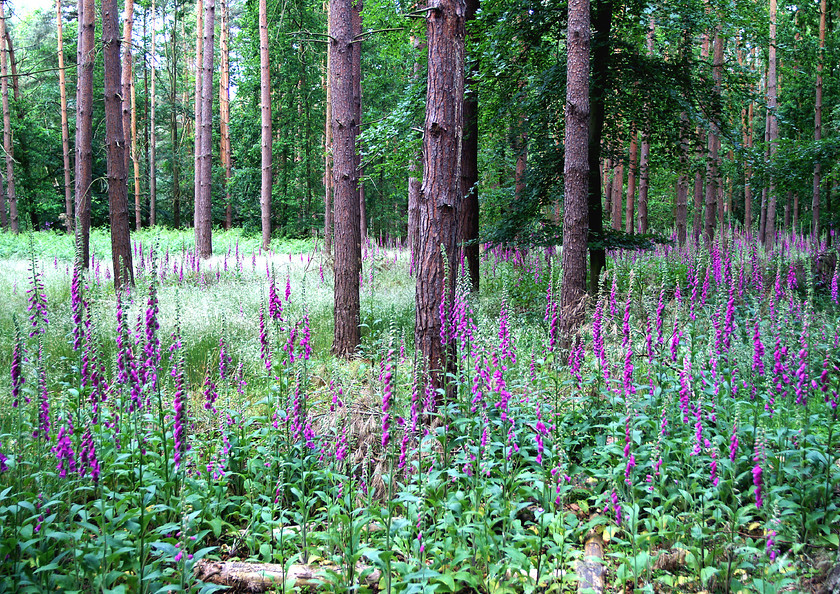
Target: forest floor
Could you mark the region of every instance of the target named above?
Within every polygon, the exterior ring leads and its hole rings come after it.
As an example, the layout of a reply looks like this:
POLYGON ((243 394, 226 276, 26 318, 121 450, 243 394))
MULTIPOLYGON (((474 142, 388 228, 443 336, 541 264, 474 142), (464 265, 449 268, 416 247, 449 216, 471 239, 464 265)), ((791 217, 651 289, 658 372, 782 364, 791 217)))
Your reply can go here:
POLYGON ((258 249, 259 238, 236 231, 215 233, 213 259, 197 261, 189 232, 147 231, 134 235, 135 289, 115 296, 106 233, 92 234, 94 260, 88 272, 74 271, 72 239, 53 233, 0 237, 0 372, 0 512, 0 591, 212 592, 219 580, 281 592, 324 582, 327 591, 464 592, 574 592, 587 572, 585 550, 602 548, 605 592, 818 592, 838 561, 840 482, 838 271, 815 263, 833 250, 797 236, 784 237, 769 255, 750 238, 734 233, 711 245, 611 253, 600 297, 591 301, 584 326, 569 352, 558 348, 559 257, 546 250, 487 249, 482 252, 481 292, 471 295, 462 283, 445 325, 458 346, 449 402, 429 387, 414 350, 414 286, 408 253, 398 245, 365 244, 360 282, 362 343, 353 361, 332 358, 333 274, 314 241, 278 242, 265 254, 258 249), (273 583, 231 575, 236 561, 271 564, 273 583))

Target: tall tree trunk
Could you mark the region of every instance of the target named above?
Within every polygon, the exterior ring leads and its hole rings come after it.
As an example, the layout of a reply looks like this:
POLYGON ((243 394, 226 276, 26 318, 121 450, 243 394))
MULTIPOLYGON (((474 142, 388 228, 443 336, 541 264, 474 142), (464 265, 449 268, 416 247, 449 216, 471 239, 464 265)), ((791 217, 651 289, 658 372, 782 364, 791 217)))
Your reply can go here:
POLYGON ((680 116, 680 151, 679 155, 680 167, 680 174, 677 181, 676 204, 676 214, 675 218, 676 224, 677 238, 679 246, 684 246, 687 239, 687 217, 688 195, 688 170, 690 158, 690 148, 688 136, 688 118, 687 114, 684 110, 680 116))
MULTIPOLYGON (((136 107, 133 68, 133 56, 132 45, 134 14, 134 0, 125 0, 123 26, 123 37, 122 74, 121 78, 122 84, 122 124, 125 135, 130 135, 130 143, 131 149, 125 151, 126 171, 131 167, 131 163, 136 160, 136 121, 134 113, 136 107)), ((139 230, 142 224, 140 197, 139 193, 135 187, 135 200, 134 204, 135 228, 139 230)))
POLYGON ((360 311, 359 278, 361 267, 361 255, 360 204, 357 190, 358 174, 356 166, 356 137, 357 125, 354 105, 352 0, 330 0, 331 57, 330 84, 332 92, 333 183, 336 213, 342 213, 334 220, 334 244, 335 250, 334 281, 334 332, 333 353, 344 358, 352 357, 360 342, 360 311))
MULTIPOLYGON (((419 257, 419 245, 420 239, 419 235, 420 205, 420 195, 422 183, 422 178, 417 176, 417 172, 422 169, 422 151, 411 156, 408 167, 409 172, 408 187, 407 239, 410 252, 410 271, 413 275, 416 271, 417 260, 419 257)), ((419 78, 421 69, 420 62, 420 54, 425 45, 419 38, 412 36, 411 42, 415 52, 415 60, 412 75, 415 81, 419 78)))
POLYGON ((14 48, 8 28, 6 28, 5 31, 4 36, 7 46, 12 83, 13 95, 15 102, 17 102, 21 99, 19 80, 17 69, 17 63, 15 57, 14 48))
POLYGON ((259 0, 260 69, 260 89, 261 129, 261 189, 260 198, 261 212, 262 246, 265 251, 269 249, 271 238, 271 206, 273 181, 272 170, 272 131, 271 96, 267 17, 267 0, 259 0))
MULTIPOLYGON (((156 0, 152 0, 151 8, 152 20, 151 28, 150 89, 150 120, 149 124, 150 134, 149 149, 150 153, 149 160, 149 224, 152 228, 156 225, 156 193, 157 189, 156 176, 156 146, 157 142, 156 129, 156 107, 157 103, 156 96, 156 38, 157 34, 156 27, 156 0)), ((174 112, 174 104, 172 107, 174 112)))
POLYGON ((693 238, 695 243, 699 240, 703 227, 703 222, 704 174, 701 163, 704 157, 704 145, 706 141, 706 134, 697 126, 695 140, 697 144, 695 148, 695 155, 697 163, 694 176, 693 197, 693 238))
POLYGON ((720 145, 720 120, 722 112, 720 99, 722 78, 723 58, 723 38, 720 31, 721 27, 717 25, 713 45, 713 64, 712 68, 714 84, 714 89, 711 110, 712 114, 710 130, 708 136, 708 157, 707 177, 705 197, 705 218, 704 235, 706 242, 710 244, 714 236, 719 205, 720 173, 720 159, 719 155, 720 145))
MULTIPOLYGON (((750 232, 752 228, 753 208, 752 175, 751 157, 749 162, 745 165, 745 204, 744 227, 750 232)), ((751 101, 747 109, 747 133, 746 146, 750 152, 754 145, 754 132, 753 128, 754 106, 754 102, 751 101)))
MULTIPOLYGON (((462 248, 468 271, 472 290, 477 292, 479 288, 479 247, 478 243, 479 223, 478 176, 478 104, 476 79, 478 75, 478 56, 471 56, 468 65, 463 108, 464 132, 461 159, 461 190, 462 198, 459 216, 459 240, 464 243, 462 248)), ((480 5, 479 0, 466 0, 465 23, 467 27, 475 18, 480 5)))
MULTIPOLYGON (((327 44, 326 56, 325 93, 325 162, 324 185, 325 189, 324 202, 324 252, 328 257, 332 255, 333 223, 332 146, 332 109, 331 64, 332 44, 327 44)), ((330 1, 326 0, 326 7, 328 26, 330 22, 330 1)), ((331 29, 329 33, 331 37, 331 29)))
MULTIPOLYGON (((776 39, 776 22, 777 0, 770 0, 770 27, 767 82, 767 111, 769 159, 771 163, 775 157, 778 140, 777 95, 776 39)), ((771 172, 768 190, 767 209, 764 239, 765 249, 770 250, 774 246, 776 229, 775 223, 776 211, 776 189, 774 176, 771 172)))
POLYGON ((200 192, 200 152, 202 128, 201 124, 202 94, 202 80, 203 70, 201 65, 203 60, 204 0, 196 0, 196 40, 195 73, 194 121, 194 183, 193 194, 194 198, 193 209, 193 225, 195 226, 199 217, 198 209, 200 192))
POLYGON ((569 0, 568 11, 567 60, 567 74, 565 120, 564 206, 562 265, 563 271, 560 303, 562 315, 561 320, 561 332, 569 336, 582 323, 585 311, 580 304, 586 293, 586 266, 588 225, 588 182, 589 174, 588 151, 589 121, 589 93, 590 13, 589 0, 569 0))
POLYGON ((614 171, 614 165, 612 159, 608 159, 605 164, 604 169, 603 185, 604 201, 603 209, 606 214, 608 221, 612 221, 612 190, 614 171))
MULTIPOLYGON (((528 149, 527 119, 524 113, 519 115, 519 120, 517 128, 515 132, 513 148, 516 154, 515 177, 515 199, 517 202, 523 199, 526 186, 526 177, 528 149)), ((524 102, 524 97, 523 82, 520 82, 520 89, 522 96, 520 100, 524 102)))
POLYGON ((357 179, 356 192, 360 207, 360 230, 362 241, 366 240, 368 235, 364 188, 362 178, 360 135, 360 127, 362 119, 362 104, 361 81, 362 77, 361 66, 361 44, 362 22, 361 15, 363 8, 363 0, 354 0, 352 7, 352 30, 354 42, 352 46, 353 66, 353 100, 354 118, 356 129, 355 133, 356 145, 356 163, 357 179))
POLYGON ((0 51, 0 75, 2 79, 0 83, 2 95, 3 125, 4 125, 3 142, 6 161, 6 183, 9 208, 10 229, 14 233, 19 233, 19 224, 17 200, 15 189, 14 166, 14 159, 11 120, 11 116, 9 104, 8 79, 8 61, 7 54, 9 50, 8 39, 6 31, 5 0, 0 2, 0 43, 2 47, 0 51))
POLYGON ((195 222, 196 240, 196 249, 201 258, 209 258, 212 254, 212 111, 214 43, 215 0, 204 0, 204 24, 202 74, 201 81, 202 85, 201 94, 201 126, 199 152, 200 166, 199 187, 200 193, 196 208, 197 218, 195 222))
POLYGON ((638 159, 638 147, 636 129, 631 129, 630 145, 629 150, 629 163, 626 202, 625 221, 625 233, 634 233, 635 210, 636 174, 638 159))
POLYGON ((466 5, 464 0, 441 0, 427 15, 428 67, 426 106, 423 143, 423 182, 420 194, 419 234, 420 238, 416 290, 415 342, 430 373, 433 386, 441 389, 445 384, 446 372, 454 362, 454 335, 442 326, 440 308, 451 313, 454 298, 457 263, 458 223, 457 219, 461 198, 460 174, 463 121, 465 19, 466 5))
MULTIPOLYGON (((648 232, 648 209, 650 142, 650 134, 649 125, 647 123, 640 134, 641 138, 641 143, 639 167, 639 176, 640 176, 638 196, 639 226, 640 233, 645 234, 648 232)), ((647 39, 647 48, 648 56, 652 57, 654 53, 655 33, 655 21, 652 15, 649 24, 647 39)))
POLYGON ((6 210, 6 200, 5 185, 3 176, 0 173, 0 226, 3 230, 7 230, 8 226, 8 220, 6 210))
POLYGON ((590 119, 588 149, 589 177, 588 204, 588 241, 590 258, 589 285, 591 295, 597 295, 600 285, 600 275, 606 264, 606 250, 598 244, 603 238, 603 217, 600 173, 597 166, 600 162, 605 110, 605 97, 609 83, 610 36, 613 10, 613 0, 595 0, 595 10, 591 11, 592 31, 590 106, 590 119))
POLYGON ((611 223, 614 230, 620 231, 622 227, 622 220, 624 181, 624 165, 620 160, 615 168, 612 187, 612 206, 611 223))
POLYGON ((111 243, 115 290, 133 283, 132 253, 130 239, 130 222, 127 191, 127 172, 125 156, 126 146, 121 113, 122 97, 120 54, 119 19, 117 4, 116 0, 102 0, 102 35, 105 79, 104 84, 106 131, 107 176, 111 233, 111 243))
POLYGON ((83 267, 87 269, 90 259, 89 244, 91 217, 92 149, 92 122, 94 39, 95 5, 94 0, 77 0, 78 18, 77 71, 76 117, 75 136, 75 222, 77 255, 83 267))
POLYGON ((67 107, 65 69, 63 43, 63 17, 61 0, 56 0, 57 24, 57 41, 58 47, 57 51, 58 59, 61 123, 64 176, 65 210, 65 220, 67 233, 73 232, 74 226, 74 217, 71 164, 70 155, 69 130, 67 107))
MULTIPOLYGON (((826 0, 820 0, 819 45, 815 91, 814 138, 818 143, 821 139, 822 125, 822 107, 823 85, 822 74, 824 65, 827 4, 826 0)), ((820 225, 819 226, 820 208, 821 163, 818 159, 814 165, 812 203, 812 236, 815 243, 819 239, 820 225)))
POLYGON ((174 11, 173 24, 171 35, 172 51, 169 67, 170 89, 170 130, 172 150, 172 194, 173 224, 177 230, 181 227, 180 212, 181 208, 180 165, 180 145, 178 133, 178 125, 176 105, 177 96, 177 11, 174 11))
POLYGON ((219 93, 220 115, 220 157, 225 171, 224 176, 225 206, 225 229, 230 230, 232 226, 232 208, 230 190, 230 184, 232 176, 232 169, 230 135, 230 110, 229 54, 229 0, 221 0, 220 7, 221 11, 220 42, 220 84, 219 93))

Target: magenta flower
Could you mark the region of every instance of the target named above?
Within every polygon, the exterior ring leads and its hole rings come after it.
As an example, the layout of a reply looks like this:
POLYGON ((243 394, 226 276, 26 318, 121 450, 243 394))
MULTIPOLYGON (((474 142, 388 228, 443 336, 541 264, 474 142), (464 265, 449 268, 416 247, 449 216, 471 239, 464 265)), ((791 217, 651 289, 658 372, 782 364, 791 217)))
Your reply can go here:
POLYGON ((738 424, 734 422, 730 439, 730 452, 729 457, 731 462, 734 462, 736 457, 739 444, 737 425, 738 424))
POLYGON ((305 314, 303 320, 303 335, 300 341, 300 345, 303 349, 304 352, 303 355, 304 360, 309 360, 312 351, 311 344, 311 337, 310 332, 309 319, 308 314, 305 314))
POLYGON ((777 534, 775 530, 770 531, 766 544, 766 551, 769 558, 771 562, 775 561, 778 554, 778 550, 775 546, 775 538, 777 534))
POLYGON ((66 423, 59 428, 56 445, 51 450, 56 456, 57 462, 57 469, 60 478, 65 478, 68 472, 76 472, 76 457, 73 448, 73 440, 74 428, 71 417, 67 415, 66 423))
POLYGON ((7 463, 9 458, 3 453, 2 448, 2 443, 0 443, 0 474, 9 470, 7 463))
POLYGON ((761 340, 760 331, 760 323, 759 318, 757 315, 754 325, 753 339, 754 343, 754 353, 752 370, 760 376, 763 376, 765 370, 763 360, 765 351, 764 346, 761 340))
MULTIPOLYGON (((12 404, 13 408, 18 407, 22 387, 25 382, 22 369, 23 365, 25 349, 21 333, 15 323, 15 343, 13 347, 10 375, 11 375, 12 393, 12 404)), ((30 400, 26 399, 27 403, 30 400)))
POLYGON ((41 437, 45 441, 49 441, 50 437, 50 427, 51 429, 49 410, 49 397, 47 385, 46 369, 44 365, 41 352, 39 347, 39 392, 40 396, 39 417, 38 426, 34 433, 35 438, 41 437))
POLYGON ((185 382, 182 356, 179 351, 177 356, 174 369, 176 390, 173 399, 174 418, 173 427, 174 451, 174 461, 176 468, 178 468, 188 449, 186 436, 187 414, 186 405, 185 382))
POLYGON ((756 507, 761 508, 763 503, 762 492, 762 469, 756 456, 755 462, 757 462, 752 470, 753 479, 756 507))
POLYGON ((390 411, 392 395, 393 391, 392 380, 393 375, 391 361, 393 354, 393 350, 389 350, 386 359, 384 372, 382 377, 383 385, 382 410, 384 414, 382 422, 382 433, 381 444, 383 449, 387 449, 390 439, 390 422, 391 418, 390 411))
MULTIPOLYGON (((73 348, 75 352, 81 350, 83 335, 82 323, 83 315, 83 305, 81 293, 81 264, 77 261, 74 266, 71 287, 71 316, 73 324, 73 348)), ((117 305, 120 309, 119 294, 117 305)))
POLYGON ((711 453, 712 459, 710 466, 710 479, 713 486, 717 486, 719 483, 719 479, 717 475, 718 464, 717 463, 716 452, 713 448, 711 453))
POLYGON ((37 268, 37 264, 33 257, 30 267, 31 276, 30 287, 27 291, 29 295, 28 300, 28 306, 29 318, 31 327, 29 337, 33 337, 46 332, 46 327, 49 323, 47 315, 47 303, 45 291, 42 278, 37 268))
POLYGON ((265 322, 265 313, 263 305, 261 303, 259 313, 259 327, 260 355, 265 365, 266 370, 270 372, 272 367, 271 354, 265 322))
POLYGON ((204 406, 205 410, 212 410, 213 414, 217 412, 215 405, 218 395, 215 384, 212 382, 209 369, 208 368, 205 378, 204 385, 203 383, 205 401, 204 406))
POLYGON ((283 308, 282 301, 278 295, 277 292, 273 275, 269 284, 269 318, 277 320, 282 320, 282 314, 283 308))
POLYGON ((90 427, 88 427, 83 435, 81 444, 79 468, 80 476, 85 477, 88 473, 94 483, 98 483, 101 473, 101 469, 100 464, 97 458, 94 442, 90 427))

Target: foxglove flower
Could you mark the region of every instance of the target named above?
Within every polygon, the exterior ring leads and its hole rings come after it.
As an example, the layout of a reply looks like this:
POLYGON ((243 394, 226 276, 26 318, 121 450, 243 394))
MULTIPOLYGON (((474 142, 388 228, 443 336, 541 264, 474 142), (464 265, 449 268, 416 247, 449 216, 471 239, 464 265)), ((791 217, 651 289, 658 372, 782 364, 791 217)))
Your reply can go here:
POLYGON ((21 333, 15 323, 15 343, 13 347, 10 375, 11 375, 12 395, 12 404, 13 408, 18 407, 22 387, 25 382, 23 375, 23 365, 25 349, 21 333))
POLYGON ((80 476, 85 477, 88 473, 94 483, 98 483, 101 473, 101 469, 100 464, 97 458, 94 442, 90 427, 87 427, 82 439, 81 446, 79 468, 80 476))
POLYGON ((267 371, 270 372, 272 367, 271 355, 268 338, 265 321, 265 313, 263 305, 261 303, 259 313, 259 327, 260 355, 265 365, 267 371))
POLYGON ((60 426, 56 444, 51 450, 56 456, 57 462, 57 470, 60 478, 65 478, 68 472, 72 473, 76 471, 76 457, 73 448, 73 442, 74 428, 71 417, 67 415, 66 423, 60 426))
POLYGON ((765 370, 763 360, 765 350, 761 339, 760 330, 760 321, 757 315, 754 325, 753 339, 754 345, 754 352, 752 369, 758 376, 763 376, 765 370))
POLYGON ((390 424, 391 414, 390 416, 391 401, 393 392, 392 379, 393 375, 391 362, 393 353, 393 350, 389 350, 386 360, 384 372, 382 377, 383 385, 382 410, 383 414, 382 427, 382 433, 381 444, 383 449, 387 449, 390 439, 390 424))
POLYGON ((187 425, 187 418, 185 384, 183 365, 183 359, 180 351, 176 356, 175 368, 173 370, 175 377, 175 393, 173 399, 174 420, 173 425, 174 451, 173 457, 176 468, 178 469, 188 450, 186 431, 187 425))
POLYGON ((31 276, 30 287, 27 291, 28 295, 28 306, 27 310, 29 313, 30 326, 29 338, 46 332, 46 328, 49 323, 47 315, 47 301, 43 281, 37 267, 37 263, 33 257, 30 267, 31 276))
POLYGON ((212 410, 213 413, 216 413, 215 403, 218 397, 216 386, 211 379, 209 370, 208 368, 205 378, 204 385, 203 383, 205 400, 204 405, 205 410, 212 410))
POLYGON ((756 507, 761 508, 763 503, 762 490, 762 468, 757 456, 755 460, 755 465, 752 470, 753 480, 755 488, 754 490, 756 507))

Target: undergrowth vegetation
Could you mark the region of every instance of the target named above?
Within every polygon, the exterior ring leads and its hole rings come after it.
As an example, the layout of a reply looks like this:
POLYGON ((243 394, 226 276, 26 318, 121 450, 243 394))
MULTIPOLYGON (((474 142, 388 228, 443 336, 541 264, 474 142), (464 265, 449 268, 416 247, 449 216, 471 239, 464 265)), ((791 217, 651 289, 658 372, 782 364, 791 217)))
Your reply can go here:
MULTIPOLYGON (((358 591, 379 571, 375 587, 392 592, 556 592, 576 590, 584 538, 595 530, 605 540, 607 577, 617 591, 771 592, 805 590, 838 549, 840 339, 836 255, 799 237, 788 237, 772 255, 734 232, 708 249, 661 247, 650 253, 613 253, 600 296, 589 303, 587 323, 571 341, 557 335, 560 259, 550 251, 486 250, 482 256, 482 295, 461 288, 445 325, 459 346, 448 392, 431 390, 413 349, 413 285, 406 252, 396 246, 365 245, 361 281, 363 342, 357 358, 346 363, 332 358, 332 275, 314 242, 280 245, 260 254, 257 239, 236 233, 217 235, 217 257, 199 263, 186 233, 148 233, 135 238, 136 288, 115 296, 105 253, 94 233, 95 261, 87 272, 73 267, 72 242, 58 234, 37 234, 27 244, 0 233, 0 292, 7 297, 0 312, 0 523, 0 592, 212 592, 220 587, 195 578, 196 565, 209 559, 318 564, 330 591, 358 591)), ((292 579, 275 590, 292 591, 292 579)))

